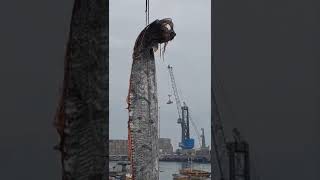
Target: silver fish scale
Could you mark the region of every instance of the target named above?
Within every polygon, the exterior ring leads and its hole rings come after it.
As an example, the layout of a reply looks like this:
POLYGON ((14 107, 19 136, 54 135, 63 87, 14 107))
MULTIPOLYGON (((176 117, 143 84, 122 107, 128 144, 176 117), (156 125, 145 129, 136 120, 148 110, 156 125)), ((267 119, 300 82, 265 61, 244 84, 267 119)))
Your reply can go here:
POLYGON ((106 61, 108 54, 108 31, 107 27, 108 21, 108 1, 104 0, 77 0, 74 4, 71 22, 69 38, 66 55, 66 62, 62 100, 60 106, 61 112, 58 112, 64 116, 57 121, 64 124, 63 130, 61 136, 61 141, 60 145, 62 153, 62 180, 100 180, 108 178, 106 169, 107 169, 108 126, 107 122, 108 114, 108 61, 106 61))
POLYGON ((141 57, 133 59, 130 81, 130 87, 129 94, 130 98, 129 115, 130 123, 129 123, 132 142, 132 159, 133 173, 136 180, 155 180, 159 179, 158 168, 158 107, 156 77, 155 62, 153 54, 148 51, 144 51, 142 55, 137 57, 141 57))
POLYGON ((129 135, 130 141, 129 148, 133 180, 159 180, 159 163, 158 134, 158 105, 157 92, 156 71, 153 47, 161 43, 166 43, 174 38, 175 34, 174 31, 164 31, 163 26, 170 25, 173 29, 173 22, 169 19, 163 19, 161 20, 156 20, 147 26, 145 28, 139 35, 136 40, 132 57, 133 59, 130 80, 129 91, 127 99, 129 114, 129 120, 128 124, 129 128, 129 135))

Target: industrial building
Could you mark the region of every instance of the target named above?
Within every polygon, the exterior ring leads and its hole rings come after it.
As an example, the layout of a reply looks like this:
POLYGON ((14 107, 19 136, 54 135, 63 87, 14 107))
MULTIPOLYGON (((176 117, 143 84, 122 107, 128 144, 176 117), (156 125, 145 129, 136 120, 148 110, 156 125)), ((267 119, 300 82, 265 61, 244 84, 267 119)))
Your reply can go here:
POLYGON ((173 147, 171 143, 171 139, 167 138, 159 138, 158 143, 159 141, 159 148, 160 154, 172 154, 173 152, 173 147))
MULTIPOLYGON (((109 155, 112 156, 127 156, 128 154, 128 140, 120 139, 116 140, 109 140, 109 155)), ((171 139, 167 138, 159 138, 158 142, 159 144, 159 148, 160 154, 172 154, 173 152, 173 147, 171 143, 171 139)))
POLYGON ((128 155, 128 140, 109 140, 109 155, 128 155))

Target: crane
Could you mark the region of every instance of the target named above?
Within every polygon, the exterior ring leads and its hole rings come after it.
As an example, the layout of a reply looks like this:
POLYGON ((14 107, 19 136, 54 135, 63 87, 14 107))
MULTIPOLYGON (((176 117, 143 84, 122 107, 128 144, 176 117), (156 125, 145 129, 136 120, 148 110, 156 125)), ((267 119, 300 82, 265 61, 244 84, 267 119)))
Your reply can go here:
MULTIPOLYGON (((186 103, 184 101, 182 107, 175 80, 173 73, 172 66, 168 65, 168 69, 171 81, 173 91, 176 103, 178 115, 178 119, 177 123, 181 125, 182 132, 181 135, 181 141, 179 144, 179 146, 183 149, 192 149, 194 146, 194 139, 190 138, 189 121, 191 122, 193 127, 194 127, 196 133, 199 140, 199 144, 201 142, 200 137, 200 135, 197 129, 196 125, 192 119, 190 114, 190 110, 186 103)), ((169 102, 171 101, 170 98, 170 94, 169 97, 169 102)), ((168 103, 166 104, 170 104, 172 103, 168 103)))
POLYGON ((212 93, 211 98, 212 106, 212 119, 211 130, 213 137, 211 140, 213 145, 212 150, 213 148, 212 157, 212 172, 216 172, 213 177, 214 180, 250 180, 250 174, 249 151, 249 146, 247 142, 242 138, 238 129, 234 128, 233 131, 233 135, 234 141, 227 141, 224 131, 221 114, 221 106, 218 105, 217 100, 217 92, 213 90, 218 88, 218 85, 221 89, 221 84, 217 85, 219 84, 216 78, 212 85, 212 93))
POLYGON ((211 159, 213 159, 217 162, 212 165, 213 172, 219 172, 214 176, 213 180, 227 180, 228 178, 228 158, 227 144, 226 140, 223 127, 221 120, 221 116, 218 109, 215 95, 216 94, 212 93, 212 103, 214 111, 213 112, 213 119, 211 127, 211 131, 213 135, 213 140, 212 138, 214 154, 215 156, 211 159))

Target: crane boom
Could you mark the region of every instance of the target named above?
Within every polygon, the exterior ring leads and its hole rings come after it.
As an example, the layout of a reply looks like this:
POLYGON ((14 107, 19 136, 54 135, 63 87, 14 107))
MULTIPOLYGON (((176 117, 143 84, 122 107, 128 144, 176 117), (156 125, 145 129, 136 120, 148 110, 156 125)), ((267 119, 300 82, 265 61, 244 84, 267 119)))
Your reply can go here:
MULTIPOLYGON (((221 113, 222 111, 221 106, 218 105, 217 98, 217 90, 222 87, 216 76, 214 76, 214 80, 212 82, 211 93, 212 111, 212 115, 211 132, 213 136, 211 140, 213 145, 212 150, 213 150, 211 158, 212 164, 211 168, 212 172, 216 172, 214 176, 213 175, 213 180, 250 180, 249 151, 249 147, 247 142, 243 140, 239 132, 236 128, 233 130, 234 142, 226 140, 226 135, 225 137, 224 131, 221 113)), ((214 60, 212 63, 213 71, 215 71, 214 60)))
POLYGON ((213 146, 215 157, 215 159, 217 163, 213 166, 214 172, 220 172, 212 179, 217 180, 224 180, 228 179, 228 172, 229 174, 228 167, 228 157, 227 144, 221 119, 221 117, 217 104, 215 95, 214 93, 212 94, 213 114, 212 131, 213 137, 212 142, 213 140, 213 146))
POLYGON ((171 80, 172 86, 174 93, 177 108, 179 117, 177 123, 181 125, 181 141, 179 144, 179 146, 183 149, 192 149, 194 146, 194 139, 190 138, 189 123, 190 115, 188 106, 184 103, 183 107, 181 104, 181 103, 177 88, 175 80, 173 73, 172 66, 168 65, 168 69, 171 80))
POLYGON ((180 120, 181 121, 182 114, 181 110, 182 111, 180 98, 178 93, 176 84, 175 79, 173 73, 172 66, 168 65, 168 69, 169 71, 170 77, 172 84, 172 86, 173 90, 176 103, 178 114, 179 119, 178 120, 178 124, 180 120))

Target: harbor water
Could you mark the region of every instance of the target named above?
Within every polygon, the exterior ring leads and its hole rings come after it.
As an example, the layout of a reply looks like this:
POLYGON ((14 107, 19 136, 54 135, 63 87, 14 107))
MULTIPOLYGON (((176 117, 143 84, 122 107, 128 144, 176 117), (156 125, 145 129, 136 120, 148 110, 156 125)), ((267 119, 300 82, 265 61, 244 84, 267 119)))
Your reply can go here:
MULTIPOLYGON (((159 175, 159 179, 162 180, 172 180, 173 178, 172 174, 179 174, 179 169, 183 168, 187 164, 180 162, 166 162, 160 161, 159 164, 159 171, 160 169, 159 175)), ((202 170, 209 172, 211 172, 211 164, 209 163, 205 164, 199 163, 192 163, 192 168, 202 170)), ((111 162, 109 162, 109 166, 110 168, 116 165, 117 162, 115 161, 111 162)), ((208 180, 210 179, 209 177, 208 180)))

